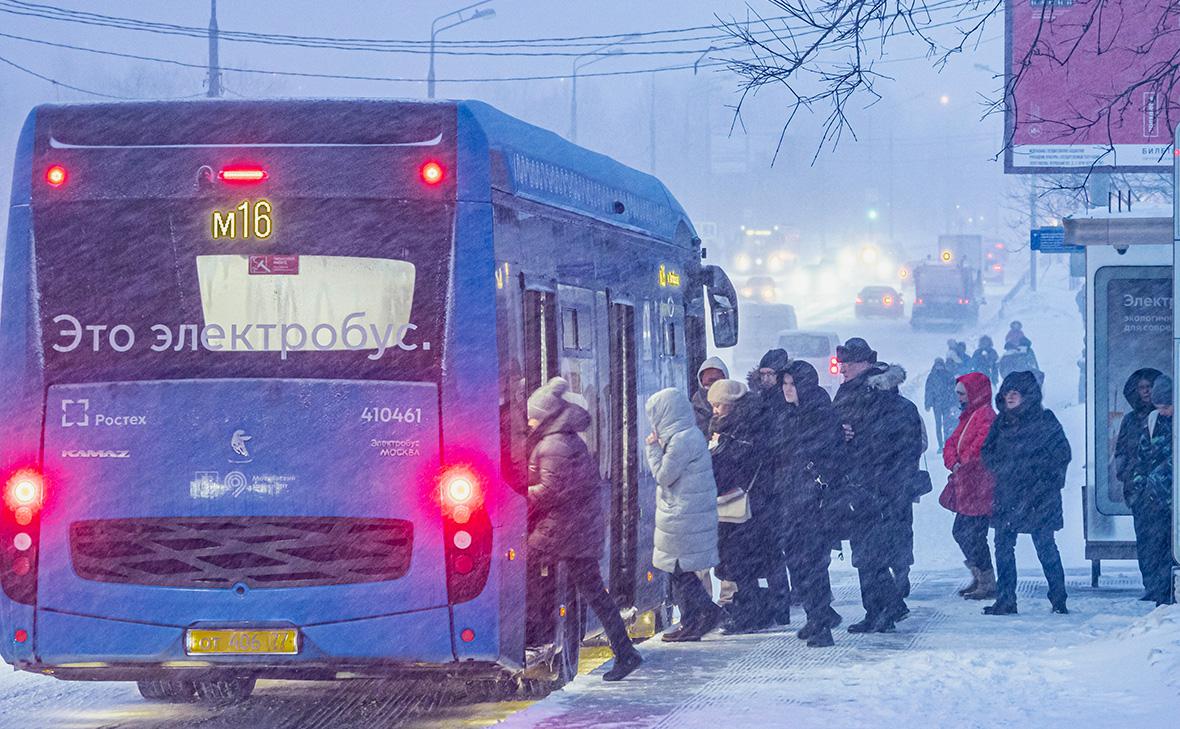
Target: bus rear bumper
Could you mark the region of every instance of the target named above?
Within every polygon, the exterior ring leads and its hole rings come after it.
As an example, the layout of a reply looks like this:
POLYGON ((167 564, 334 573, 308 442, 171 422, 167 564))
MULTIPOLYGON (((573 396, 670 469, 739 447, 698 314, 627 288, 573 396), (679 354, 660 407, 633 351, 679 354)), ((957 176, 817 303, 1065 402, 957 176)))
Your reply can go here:
MULTIPOLYGON (((132 622, 46 610, 39 611, 34 662, 18 663, 17 668, 74 680, 136 680, 147 676, 159 678, 161 671, 176 671, 191 675, 231 672, 274 678, 336 678, 337 674, 386 675, 420 671, 428 667, 457 666, 451 643, 449 609, 443 607, 406 613, 299 627, 299 654, 287 656, 267 655, 187 655, 185 648, 185 628, 132 622)), ((211 627, 216 624, 202 622, 199 627, 211 627)), ((228 622, 224 627, 242 627, 228 622)))

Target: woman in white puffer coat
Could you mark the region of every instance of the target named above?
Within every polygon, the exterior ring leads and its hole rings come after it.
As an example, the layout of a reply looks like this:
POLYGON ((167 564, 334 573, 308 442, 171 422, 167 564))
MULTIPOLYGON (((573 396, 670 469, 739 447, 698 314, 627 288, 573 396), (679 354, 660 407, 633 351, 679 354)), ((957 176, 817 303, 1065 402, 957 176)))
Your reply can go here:
POLYGON ((655 393, 646 402, 645 411, 653 431, 647 440, 647 460, 657 484, 657 501, 653 561, 655 567, 672 575, 673 596, 682 616, 680 627, 664 635, 664 641, 697 641, 718 623, 722 615, 722 609, 714 604, 694 572, 718 565, 718 528, 717 495, 710 456, 705 438, 696 426, 692 405, 687 397, 679 390, 668 388, 655 393))

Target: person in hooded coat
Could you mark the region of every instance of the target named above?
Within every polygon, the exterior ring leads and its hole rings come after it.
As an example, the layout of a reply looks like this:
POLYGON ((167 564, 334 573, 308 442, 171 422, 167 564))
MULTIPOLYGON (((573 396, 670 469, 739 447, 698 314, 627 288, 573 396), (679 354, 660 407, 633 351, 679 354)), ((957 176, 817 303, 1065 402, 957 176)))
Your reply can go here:
MULTIPOLYGON (((758 417, 761 406, 758 395, 749 393, 746 384, 736 380, 721 380, 712 384, 708 396, 715 415, 711 420, 709 445, 718 498, 739 489, 749 492, 760 470, 763 457, 756 444, 758 417)), ((714 571, 720 580, 734 582, 736 589, 728 609, 729 618, 724 633, 748 632, 767 627, 769 619, 766 591, 760 588, 758 582, 761 554, 764 549, 758 524, 752 519, 740 524, 725 522, 719 524, 718 542, 720 563, 714 571)))
POLYGON ((728 368, 720 358, 715 356, 705 359, 697 370, 697 382, 698 386, 691 399, 697 426, 705 436, 709 437, 710 422, 713 416, 713 409, 708 400, 708 391, 715 382, 729 378, 728 368))
POLYGON ((783 415, 784 447, 778 463, 778 477, 783 489, 783 528, 785 532, 785 554, 793 581, 793 590, 799 597, 808 619, 796 635, 813 647, 826 647, 834 644, 831 630, 841 622, 841 616, 831 607, 832 595, 829 571, 831 546, 835 529, 826 523, 823 507, 827 487, 837 485, 844 477, 845 444, 840 420, 828 394, 820 385, 817 370, 805 361, 794 361, 780 376, 780 386, 787 404, 783 415))
POLYGON ((527 406, 530 428, 529 484, 528 499, 530 514, 529 559, 541 564, 564 563, 580 596, 586 601, 603 626, 615 658, 614 667, 603 676, 606 681, 620 680, 637 668, 643 660, 634 647, 617 607, 605 588, 599 567, 605 536, 604 491, 596 462, 581 435, 592 424, 589 412, 571 400, 568 381, 554 378, 530 396, 527 406))
POLYGON ((667 388, 652 395, 645 404, 645 413, 653 432, 646 439, 646 459, 657 484, 653 566, 671 574, 674 599, 682 615, 680 627, 663 635, 665 641, 697 640, 715 627, 721 617, 722 609, 714 604, 695 573, 715 566, 719 563, 717 494, 709 450, 704 436, 696 426, 691 403, 682 392, 674 388, 667 388))
POLYGON ((1145 591, 1144 599, 1155 602, 1157 606, 1174 603, 1171 575, 1174 564, 1171 553, 1171 518, 1173 506, 1173 486, 1172 443, 1174 406, 1171 377, 1160 375, 1154 381, 1150 396, 1155 408, 1147 417, 1132 472, 1128 502, 1133 510, 1137 552, 1145 591))
POLYGON ((1130 494, 1134 487, 1132 478, 1141 437, 1146 433, 1148 415, 1155 410, 1151 394, 1153 384, 1162 374, 1159 370, 1152 368, 1142 368, 1132 373, 1125 382, 1123 389, 1123 395, 1131 409, 1122 419, 1118 432, 1114 454, 1116 476, 1123 485, 1124 502, 1130 504, 1130 494))
MULTIPOLYGON (((1001 357, 998 367, 1000 377, 1005 378, 1012 373, 1026 371, 1036 374, 1040 373, 1038 360, 1032 349, 1032 342, 1022 335, 1021 338, 1005 343, 1005 354, 1001 357)), ((1044 378, 1038 376, 1038 381, 1044 378)))
POLYGON ((944 442, 949 435, 951 430, 950 414, 955 406, 955 381, 953 373, 942 358, 936 358, 925 383, 924 402, 925 409, 932 411, 935 419, 936 433, 940 444, 944 442))
POLYGON ((993 408, 991 383, 986 374, 977 372, 958 377, 957 392, 963 407, 958 425, 943 447, 944 464, 951 473, 939 503, 956 514, 952 534, 964 555, 966 564, 972 575, 972 582, 958 593, 967 599, 994 599, 996 582, 987 538, 994 495, 994 478, 981 461, 981 451, 995 417, 993 408))
POLYGON ((853 566, 858 569, 866 618, 848 627, 849 632, 893 632, 897 619, 908 613, 893 569, 907 560, 912 565, 912 500, 917 461, 924 449, 924 428, 916 407, 895 390, 899 377, 891 372, 892 366, 877 362, 877 355, 864 339, 854 338, 837 348, 837 354, 845 380, 833 399, 847 442, 848 477, 855 495, 857 516, 851 541, 853 566))
POLYGON ((994 347, 992 339, 986 335, 982 335, 979 340, 978 345, 971 358, 973 370, 986 375, 992 384, 996 383, 998 376, 998 366, 999 356, 994 347))
POLYGON ((1071 449, 1060 422, 1051 411, 1043 407, 1041 387, 1034 372, 1020 371, 1006 376, 995 399, 999 411, 981 450, 982 461, 995 476, 993 517, 997 588, 996 602, 983 610, 988 615, 1008 615, 1017 613, 1015 545, 1018 533, 1030 534, 1049 585, 1048 596, 1054 612, 1067 614, 1064 572, 1053 533, 1063 528, 1062 492, 1071 455, 1071 449))

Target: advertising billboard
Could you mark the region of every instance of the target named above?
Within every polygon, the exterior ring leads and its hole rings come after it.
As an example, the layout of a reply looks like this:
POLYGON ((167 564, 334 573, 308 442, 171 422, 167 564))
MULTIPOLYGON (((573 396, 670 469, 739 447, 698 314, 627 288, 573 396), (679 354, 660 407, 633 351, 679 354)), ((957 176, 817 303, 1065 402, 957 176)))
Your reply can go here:
POLYGON ((1172 130, 1180 116, 1176 60, 1180 53, 1180 35, 1172 4, 1166 0, 1006 0, 1006 67, 1005 71, 1006 173, 1051 173, 1096 171, 1165 172, 1171 166, 1172 130))

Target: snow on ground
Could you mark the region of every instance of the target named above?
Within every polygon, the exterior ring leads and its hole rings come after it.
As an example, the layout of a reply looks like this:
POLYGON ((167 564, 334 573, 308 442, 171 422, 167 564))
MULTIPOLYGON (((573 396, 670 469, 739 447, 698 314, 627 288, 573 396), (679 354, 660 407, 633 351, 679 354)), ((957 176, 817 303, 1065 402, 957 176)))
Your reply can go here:
MULTIPOLYGON (((1135 599, 1140 594, 1136 575, 1126 572, 1109 573, 1099 591, 1089 588, 1085 569, 1069 573, 1072 615, 1060 616, 1049 613, 1044 582, 1025 572, 1019 585, 1021 615, 1001 618, 980 615, 980 603, 960 600, 952 593, 958 582, 954 573, 919 573, 911 603, 913 614, 893 635, 852 636, 838 629, 835 649, 811 650, 784 629, 746 636, 711 635, 699 644, 646 644, 641 648, 647 660, 641 670, 621 685, 603 684, 597 675, 579 678, 573 685, 503 723, 505 728, 652 727, 818 727, 1016 727, 1061 728, 1171 726, 1180 710, 1180 607, 1153 608, 1135 599)), ((837 606, 848 622, 859 617, 855 581, 849 573, 836 580, 837 606)))

